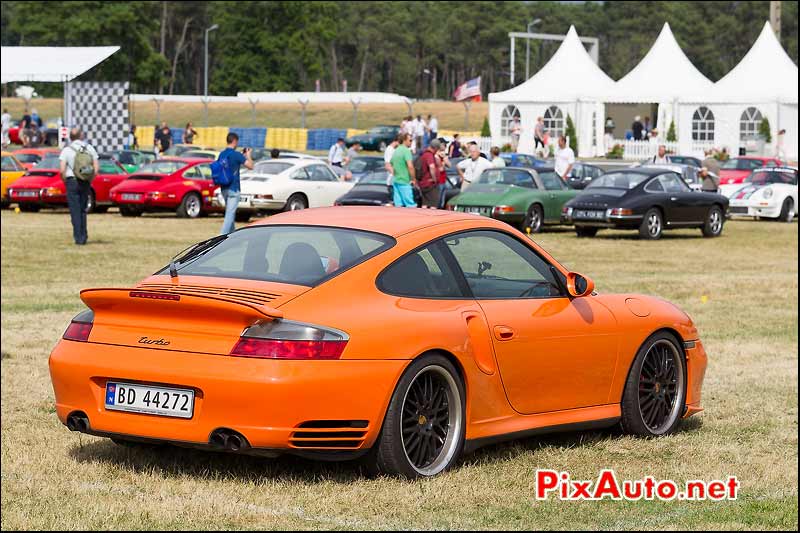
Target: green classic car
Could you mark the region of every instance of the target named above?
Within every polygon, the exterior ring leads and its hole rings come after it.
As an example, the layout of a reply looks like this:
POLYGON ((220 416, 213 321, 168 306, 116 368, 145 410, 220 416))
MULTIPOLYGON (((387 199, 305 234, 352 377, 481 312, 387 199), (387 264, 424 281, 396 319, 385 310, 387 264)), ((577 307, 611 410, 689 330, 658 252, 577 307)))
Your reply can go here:
POLYGON ((346 146, 350 147, 356 142, 360 143, 363 149, 369 151, 378 151, 383 152, 386 148, 398 134, 401 129, 397 126, 378 126, 372 128, 363 134, 353 136, 346 139, 346 146))
POLYGON ((518 227, 523 231, 539 232, 544 224, 560 224, 562 206, 579 192, 568 187, 552 168, 541 168, 537 170, 527 168, 508 167, 485 170, 476 181, 464 192, 450 200, 446 207, 451 210, 478 214, 501 220, 518 227))

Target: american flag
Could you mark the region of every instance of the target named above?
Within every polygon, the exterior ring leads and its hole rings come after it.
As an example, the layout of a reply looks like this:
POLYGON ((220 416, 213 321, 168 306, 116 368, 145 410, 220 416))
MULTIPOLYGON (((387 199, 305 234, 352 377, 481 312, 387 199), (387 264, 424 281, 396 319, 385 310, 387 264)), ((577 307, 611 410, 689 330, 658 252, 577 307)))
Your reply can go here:
POLYGON ((481 76, 470 80, 459 86, 454 92, 453 96, 456 101, 460 101, 475 97, 481 98, 481 76))

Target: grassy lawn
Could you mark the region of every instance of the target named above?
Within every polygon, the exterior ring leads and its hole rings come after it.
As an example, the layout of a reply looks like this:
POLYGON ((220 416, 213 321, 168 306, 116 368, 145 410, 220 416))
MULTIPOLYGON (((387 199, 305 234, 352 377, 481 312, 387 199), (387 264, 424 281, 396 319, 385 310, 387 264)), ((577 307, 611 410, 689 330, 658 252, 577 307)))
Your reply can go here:
MULTIPOLYGON (((301 128, 301 106, 297 104, 258 104, 254 123, 251 105, 247 103, 211 103, 208 112, 208 126, 239 126, 243 127, 260 126, 287 128, 301 128)), ((488 114, 488 102, 473 103, 469 115, 469 128, 465 128, 464 105, 456 102, 421 102, 413 105, 414 113, 426 116, 431 113, 438 117, 440 129, 446 130, 477 131, 481 129, 484 119, 488 114)), ((311 104, 307 107, 306 128, 353 128, 353 107, 349 104, 340 104, 311 104)), ((406 104, 364 104, 359 106, 357 127, 363 129, 378 125, 399 125, 402 118, 409 113, 406 104)), ((166 102, 161 104, 160 119, 165 120, 172 126, 182 126, 191 121, 196 126, 204 126, 204 106, 200 103, 176 103, 166 102)), ((152 102, 130 102, 131 120, 133 124, 153 126, 156 121, 156 105, 152 102)), ((63 115, 62 99, 51 99, 32 100, 30 107, 36 108, 43 120, 63 115)), ((24 109, 24 100, 17 98, 3 98, 0 105, 7 107, 14 118, 19 120, 24 109)))
POLYGON ((154 450, 121 448, 110 441, 69 432, 56 418, 46 358, 72 316, 82 308, 77 292, 84 287, 129 286, 164 265, 169 257, 190 243, 217 233, 222 219, 179 220, 170 215, 125 219, 114 213, 89 216, 89 246, 73 247, 67 213, 18 214, 2 211, 2 529, 211 529, 234 528, 272 529, 497 528, 524 529, 797 529, 798 525, 798 311, 798 225, 748 221, 729 223, 720 239, 702 239, 698 230, 671 232, 660 242, 640 242, 627 233, 603 232, 595 239, 578 239, 568 230, 550 230, 535 239, 572 269, 591 275, 602 292, 644 292, 674 301, 695 319, 709 355, 703 398, 705 411, 672 437, 647 441, 623 437, 613 431, 554 435, 486 448, 464 458, 456 468, 434 479, 412 482, 389 478, 366 479, 354 465, 316 463, 288 457, 274 460, 172 449, 154 450), (537 467, 569 471, 574 479, 595 479, 602 468, 615 468, 620 479, 722 479, 735 474, 742 485, 739 500, 723 502, 538 502, 533 499, 534 473, 537 467))

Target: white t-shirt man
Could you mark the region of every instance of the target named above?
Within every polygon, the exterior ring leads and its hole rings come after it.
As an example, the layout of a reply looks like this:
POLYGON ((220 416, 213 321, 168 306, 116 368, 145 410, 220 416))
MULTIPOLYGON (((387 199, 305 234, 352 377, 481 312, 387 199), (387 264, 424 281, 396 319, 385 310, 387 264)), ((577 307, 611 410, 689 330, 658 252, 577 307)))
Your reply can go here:
POLYGON ((390 144, 386 148, 384 152, 384 160, 388 175, 387 176, 387 185, 391 185, 393 177, 393 168, 391 165, 391 159, 396 149, 396 147, 390 144))
POLYGON ((340 166, 343 162, 345 156, 345 152, 343 148, 338 142, 331 146, 329 151, 328 158, 329 163, 333 165, 340 166))
POLYGON ((565 146, 562 150, 561 148, 556 149, 555 156, 555 171, 562 179, 567 177, 566 173, 570 166, 575 164, 575 156, 573 151, 569 146, 565 146))
POLYGON ((432 133, 437 133, 438 131, 438 121, 435 117, 431 117, 430 121, 428 125, 429 128, 432 133))
POLYGON ((490 169, 496 167, 489 161, 481 156, 476 159, 467 158, 458 163, 457 167, 464 173, 464 178, 461 185, 461 192, 464 192, 472 183, 476 181, 484 170, 490 169))
POLYGON ((656 155, 653 156, 652 163, 656 165, 669 164, 669 161, 668 156, 659 157, 657 153, 656 155))
POLYGON ((84 149, 89 153, 94 161, 98 161, 99 159, 98 154, 92 146, 84 141, 80 140, 74 140, 60 152, 59 160, 66 162, 65 178, 74 178, 75 174, 73 168, 75 164, 75 158, 78 152, 84 149))

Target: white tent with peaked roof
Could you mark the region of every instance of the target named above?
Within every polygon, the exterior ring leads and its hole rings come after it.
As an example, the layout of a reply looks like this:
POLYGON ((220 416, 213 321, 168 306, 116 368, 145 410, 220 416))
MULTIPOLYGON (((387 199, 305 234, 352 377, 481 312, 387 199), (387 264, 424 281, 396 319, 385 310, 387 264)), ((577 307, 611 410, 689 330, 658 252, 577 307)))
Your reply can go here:
POLYGON ((509 142, 508 123, 515 112, 519 114, 522 130, 519 152, 533 153, 534 144, 533 133, 537 117, 544 116, 551 129, 551 134, 563 132, 568 113, 574 121, 579 142, 579 153, 595 155, 599 153, 597 143, 602 140, 603 112, 603 103, 614 90, 614 81, 595 64, 581 42, 575 27, 571 26, 559 48, 547 63, 533 76, 519 85, 503 92, 489 94, 491 130, 494 144, 501 145, 509 142))

